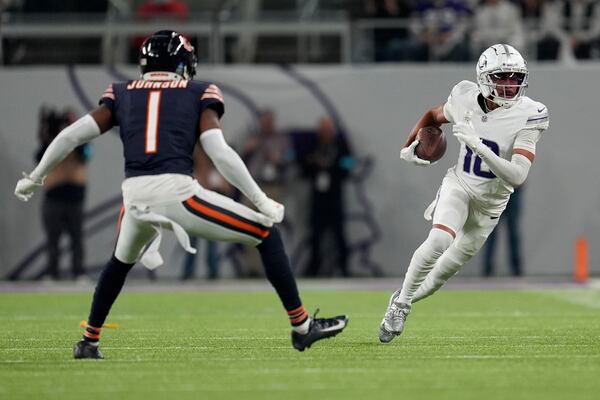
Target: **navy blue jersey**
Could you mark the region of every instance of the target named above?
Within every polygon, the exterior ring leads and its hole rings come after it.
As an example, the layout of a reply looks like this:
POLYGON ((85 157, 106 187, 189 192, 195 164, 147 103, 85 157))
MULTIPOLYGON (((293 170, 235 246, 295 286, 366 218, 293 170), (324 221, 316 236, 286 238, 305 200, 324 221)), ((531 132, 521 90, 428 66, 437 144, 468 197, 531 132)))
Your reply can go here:
POLYGON ((221 92, 217 86, 206 82, 182 80, 161 81, 135 80, 127 82, 111 84, 102 95, 100 102, 112 111, 114 125, 120 127, 120 136, 123 143, 125 163, 125 177, 174 173, 192 175, 193 165, 193 150, 198 138, 198 127, 201 113, 208 107, 213 108, 221 116, 225 110, 221 92))

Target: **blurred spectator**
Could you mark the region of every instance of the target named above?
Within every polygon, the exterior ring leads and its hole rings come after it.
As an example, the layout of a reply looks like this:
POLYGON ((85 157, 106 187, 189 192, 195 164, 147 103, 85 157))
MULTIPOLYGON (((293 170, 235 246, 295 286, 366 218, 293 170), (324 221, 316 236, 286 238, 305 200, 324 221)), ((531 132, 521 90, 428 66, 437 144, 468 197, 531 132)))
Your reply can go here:
POLYGON ((108 0, 88 0, 84 1, 76 0, 25 0, 23 3, 23 11, 30 13, 41 13, 62 12, 81 13, 85 12, 94 13, 99 13, 106 12, 108 7, 108 0))
POLYGON ((537 60, 556 60, 559 56, 560 43, 565 41, 566 37, 563 31, 563 27, 561 11, 555 12, 551 4, 559 2, 537 0, 521 0, 521 12, 527 32, 534 32, 534 29, 538 28, 538 34, 536 38, 533 34, 530 38, 535 42, 530 44, 535 47, 535 52, 537 60))
MULTIPOLYGON (((522 188, 518 188, 512 194, 505 210, 500 218, 499 225, 506 224, 508 239, 508 246, 510 253, 510 261, 511 275, 515 277, 522 276, 523 272, 521 258, 521 239, 519 221, 521 213, 522 195, 522 188)), ((486 242, 484 252, 484 265, 483 276, 490 277, 494 274, 494 263, 493 259, 497 241, 497 237, 499 229, 497 227, 490 235, 486 242)))
MULTIPOLYGON (((87 178, 87 169, 86 165, 91 153, 90 145, 86 144, 78 147, 53 169, 44 181, 45 193, 42 209, 43 223, 47 238, 47 248, 48 260, 45 274, 56 280, 60 279, 59 264, 60 248, 60 239, 63 233, 67 233, 70 239, 71 251, 71 265, 72 275, 75 280, 86 273, 83 266, 84 262, 83 235, 82 229, 83 221, 83 208, 87 178)), ((77 115, 72 111, 59 112, 43 108, 40 113, 40 120, 39 137, 41 146, 36 156, 38 163, 52 141, 58 134, 64 128, 77 120, 77 115)))
MULTIPOLYGON (((234 190, 232 186, 221 176, 204 151, 201 146, 197 144, 194 149, 194 176, 201 186, 227 196, 231 196, 234 190)), ((219 276, 219 261, 218 248, 219 244, 215 241, 205 240, 207 246, 206 253, 207 279, 217 279, 219 276)), ((186 255, 183 266, 182 280, 189 280, 195 278, 195 273, 197 254, 186 253, 186 255)), ((190 237, 191 246, 198 249, 201 239, 195 235, 190 237)))
POLYGON ((535 20, 541 18, 542 9, 544 4, 544 0, 520 0, 521 13, 522 17, 525 21, 530 20, 535 20))
POLYGON ((242 152, 242 156, 250 172, 257 182, 269 197, 277 201, 281 201, 283 186, 285 182, 285 168, 289 164, 291 156, 291 149, 287 137, 277 130, 275 124, 275 116, 272 110, 263 110, 259 117, 259 124, 255 132, 251 133, 244 143, 242 152))
POLYGON ((0 0, 0 13, 6 10, 11 11, 15 8, 16 8, 16 0, 0 0))
MULTIPOLYGON (((149 22, 163 19, 178 21, 187 21, 190 13, 189 8, 186 2, 182 0, 146 0, 146 1, 138 5, 135 12, 137 19, 142 22, 149 22)), ((133 47, 131 50, 131 57, 132 62, 137 63, 137 58, 139 53, 139 49, 148 35, 142 35, 134 38, 133 41, 133 47)))
POLYGON ((525 44, 525 40, 522 20, 520 12, 517 6, 507 0, 484 0, 483 4, 476 9, 474 17, 471 41, 472 45, 472 54, 477 56, 487 48, 492 45, 500 43, 510 44, 518 50, 522 50, 525 44))
POLYGON ((539 40, 537 44, 538 60, 554 60, 569 61, 575 59, 585 59, 598 57, 600 34, 600 6, 594 1, 578 0, 574 1, 554 0, 548 0, 542 3, 539 27, 539 40))
MULTIPOLYGON (((293 157, 291 148, 287 137, 277 130, 275 122, 275 113, 271 110, 263 110, 258 119, 258 126, 246 139, 241 152, 242 157, 251 174, 264 192, 272 199, 284 203, 286 168, 293 157)), ((249 276, 257 276, 262 273, 261 261, 257 252, 249 248, 244 253, 244 265, 249 276)))
POLYGON ((310 180, 311 190, 309 224, 311 253, 309 263, 305 271, 305 276, 313 277, 319 275, 321 269, 322 259, 321 245, 326 233, 330 231, 333 235, 336 246, 338 268, 342 276, 349 276, 347 257, 348 252, 345 231, 345 214, 343 185, 354 163, 348 144, 343 134, 339 131, 331 117, 324 117, 319 120, 314 149, 307 154, 303 161, 303 175, 310 180))
POLYGON ((429 53, 430 59, 437 61, 451 61, 455 62, 468 61, 470 57, 470 50, 466 40, 469 18, 471 11, 467 2, 460 0, 426 0, 417 2, 415 9, 415 21, 417 30, 417 34, 426 45, 429 53))
POLYGON ((138 5, 136 9, 137 16, 142 20, 148 21, 158 17, 168 17, 170 16, 175 18, 184 20, 188 18, 189 14, 189 8, 186 2, 182 0, 148 0, 138 5))
MULTIPOLYGON (((408 26, 397 28, 376 28, 373 30, 374 50, 374 62, 397 60, 403 56, 397 54, 399 50, 403 49, 409 45, 409 33, 408 26)), ((411 11, 409 1, 403 0, 366 0, 365 5, 365 11, 368 18, 384 19, 401 18, 407 19, 410 15, 411 11)))
MULTIPOLYGON (((42 32, 39 36, 7 37, 0 43, 3 47, 0 51, 3 64, 77 64, 90 63, 97 64, 101 62, 101 37, 74 36, 67 33, 63 37, 54 37, 50 41, 42 32)), ((87 13, 86 18, 98 17, 103 19, 108 7, 108 0, 88 0, 84 1, 70 0, 19 0, 8 2, 9 7, 8 11, 15 13, 33 14, 46 13, 55 14, 48 19, 58 26, 66 26, 67 21, 82 19, 80 13, 87 13), (57 16, 60 12, 64 15, 57 16)), ((32 16, 24 21, 44 22, 39 16, 32 16)))
POLYGON ((598 1, 590 0, 573 0, 571 1, 563 1, 563 14, 565 18, 565 26, 571 38, 571 42, 574 54, 577 59, 599 58, 600 54, 600 6, 598 1))

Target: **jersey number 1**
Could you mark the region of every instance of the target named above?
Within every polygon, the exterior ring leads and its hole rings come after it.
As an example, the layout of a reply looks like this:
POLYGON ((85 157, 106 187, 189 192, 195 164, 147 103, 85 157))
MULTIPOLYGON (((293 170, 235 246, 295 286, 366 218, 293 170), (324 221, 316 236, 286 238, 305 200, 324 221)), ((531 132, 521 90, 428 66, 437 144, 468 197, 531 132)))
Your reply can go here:
MULTIPOLYGON (((481 169, 482 159, 477 155, 473 167, 473 174, 480 177, 487 178, 491 179, 496 177, 494 173, 490 171, 481 169)), ((466 146, 466 153, 463 165, 464 172, 469 173, 471 172, 471 164, 473 153, 472 149, 468 146, 466 146)), ((497 155, 499 155, 499 148, 498 144, 490 140, 482 139, 483 144, 487 146, 497 155)))
POLYGON ((159 117, 161 91, 150 91, 148 97, 147 112, 146 129, 145 152, 147 154, 153 154, 157 152, 157 141, 159 117))

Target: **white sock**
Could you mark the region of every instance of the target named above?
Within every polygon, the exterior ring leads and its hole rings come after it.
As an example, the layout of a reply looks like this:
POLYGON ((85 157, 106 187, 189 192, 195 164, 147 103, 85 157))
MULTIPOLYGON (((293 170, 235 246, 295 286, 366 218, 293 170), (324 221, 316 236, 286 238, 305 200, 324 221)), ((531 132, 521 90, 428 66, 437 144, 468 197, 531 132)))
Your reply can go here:
POLYGON ((457 273, 461 268, 471 257, 465 254, 459 253, 454 246, 446 251, 438 260, 431 271, 415 293, 414 294, 412 301, 415 302, 419 301, 431 295, 441 288, 447 281, 449 279, 457 273))
POLYGON ((427 238, 414 253, 405 276, 401 292, 395 303, 402 303, 411 304, 414 294, 417 290, 442 254, 452 244, 453 238, 450 233, 434 228, 430 232, 427 238))
POLYGON ((307 334, 309 329, 310 323, 312 320, 311 316, 310 318, 309 316, 302 324, 297 326, 293 326, 292 329, 293 331, 304 335, 305 334, 307 334))

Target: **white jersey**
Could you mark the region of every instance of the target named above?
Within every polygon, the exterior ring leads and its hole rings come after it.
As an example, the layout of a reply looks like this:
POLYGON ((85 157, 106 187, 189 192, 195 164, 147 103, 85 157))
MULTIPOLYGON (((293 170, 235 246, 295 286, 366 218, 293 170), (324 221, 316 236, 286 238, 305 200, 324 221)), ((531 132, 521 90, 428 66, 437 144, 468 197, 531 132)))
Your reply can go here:
MULTIPOLYGON (((535 144, 539 139, 542 132, 548 128, 549 122, 548 110, 544 104, 535 101, 525 96, 521 98, 510 108, 501 107, 486 113, 481 108, 478 102, 479 90, 477 84, 466 80, 460 82, 454 87, 443 108, 444 116, 454 124, 465 121, 465 116, 469 116, 475 131, 485 144, 501 157, 510 161, 513 154, 513 148, 520 148, 535 154, 535 144)), ((464 143, 461 147, 457 164, 447 172, 456 176, 469 195, 475 207, 485 214, 492 216, 499 216, 504 209, 514 188, 504 181, 493 174, 482 159, 474 154, 464 143)))

